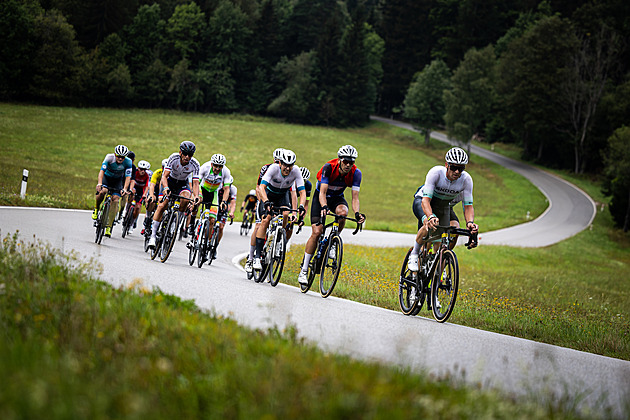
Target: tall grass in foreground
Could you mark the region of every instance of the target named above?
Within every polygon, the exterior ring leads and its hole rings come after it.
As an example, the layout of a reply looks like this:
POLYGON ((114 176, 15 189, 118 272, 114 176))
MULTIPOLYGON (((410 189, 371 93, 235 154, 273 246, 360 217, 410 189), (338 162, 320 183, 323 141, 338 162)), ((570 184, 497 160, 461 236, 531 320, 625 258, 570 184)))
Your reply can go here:
POLYGON ((434 378, 400 369, 353 361, 348 358, 324 353, 296 338, 294 330, 253 331, 238 326, 235 322, 201 312, 191 303, 155 290, 149 291, 138 284, 116 289, 95 279, 92 262, 83 262, 42 245, 28 244, 14 236, 3 238, 0 252, 0 418, 88 418, 92 419, 121 418, 314 418, 495 418, 577 418, 588 413, 577 414, 574 407, 577 401, 534 402, 528 398, 517 400, 495 392, 466 388, 457 377, 434 378))
MULTIPOLYGON (((495 246, 483 246, 483 237, 477 249, 467 250, 463 247, 456 247, 460 270, 460 292, 450 322, 468 326, 612 357, 630 360, 630 258, 628 237, 613 230, 610 214, 606 211, 598 213, 592 227, 561 243, 541 249, 529 249, 495 246)), ((344 258, 341 275, 332 295, 398 311, 398 284, 401 265, 407 248, 373 248, 344 245, 344 258)), ((298 267, 304 252, 304 246, 294 246, 288 254, 282 281, 297 286, 298 267)), ((420 312, 420 316, 433 317, 425 308, 420 312)), ((314 283, 313 289, 318 291, 318 285, 314 283)))

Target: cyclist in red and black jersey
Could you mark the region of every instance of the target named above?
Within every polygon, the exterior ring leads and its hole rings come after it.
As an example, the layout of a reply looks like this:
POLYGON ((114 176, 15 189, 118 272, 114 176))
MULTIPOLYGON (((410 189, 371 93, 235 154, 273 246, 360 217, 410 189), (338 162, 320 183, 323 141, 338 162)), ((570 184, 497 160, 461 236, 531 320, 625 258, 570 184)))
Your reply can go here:
MULTIPOLYGON (((133 209, 134 215, 133 225, 129 229, 127 233, 131 234, 136 226, 137 220, 142 204, 151 176, 150 167, 150 163, 144 160, 141 160, 138 165, 134 176, 133 174, 130 186, 133 196, 133 200, 135 200, 135 205, 133 209)), ((122 217, 124 220, 127 209, 125 207, 122 217)))
MULTIPOLYGON (((352 207, 355 212, 355 218, 362 224, 365 220, 365 216, 360 211, 359 193, 362 174, 354 163, 359 154, 352 145, 345 145, 338 150, 338 159, 333 159, 323 165, 317 175, 317 182, 310 214, 312 226, 312 233, 306 244, 304 260, 298 279, 300 283, 307 284, 307 269, 316 248, 319 237, 322 233, 324 228, 323 224, 319 224, 324 218, 329 209, 338 215, 347 216, 349 209, 344 196, 345 189, 350 187, 352 191, 352 207)), ((339 223, 339 231, 343 230, 346 221, 342 219, 339 223)))

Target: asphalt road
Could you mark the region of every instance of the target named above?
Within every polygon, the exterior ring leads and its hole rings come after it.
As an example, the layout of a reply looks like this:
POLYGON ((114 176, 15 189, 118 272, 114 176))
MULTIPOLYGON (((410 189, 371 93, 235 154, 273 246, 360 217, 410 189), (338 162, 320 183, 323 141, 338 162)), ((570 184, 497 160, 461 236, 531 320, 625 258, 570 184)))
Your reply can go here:
MULTIPOLYGON (((577 187, 552 174, 471 144, 471 153, 488 159, 520 174, 530 181, 543 193, 549 202, 549 206, 541 216, 530 222, 491 232, 483 232, 483 226, 480 226, 480 244, 503 245, 519 247, 542 247, 554 244, 566 239, 582 231, 591 224, 596 214, 596 205, 590 197, 577 187)), ((373 120, 383 122, 413 131, 417 131, 410 124, 399 121, 378 117, 372 117, 373 120)), ((441 133, 433 132, 431 137, 450 144, 456 144, 441 133)))
MULTIPOLYGON (((349 355, 356 358, 398 365, 439 375, 449 374, 469 384, 500 388, 509 394, 535 396, 544 402, 553 396, 572 399, 598 413, 610 405, 616 417, 623 418, 630 413, 627 403, 630 399, 630 362, 605 357, 451 324, 438 324, 422 312, 423 317, 407 317, 398 312, 331 297, 325 300, 313 291, 303 295, 297 287, 281 284, 274 288, 267 284, 256 284, 246 279, 244 273, 232 263, 234 257, 248 249, 248 238, 240 236, 237 224, 228 226, 219 250, 219 258, 210 266, 190 267, 187 262, 187 251, 183 243, 176 244, 173 254, 165 264, 151 260, 143 251, 142 240, 137 233, 125 239, 120 238, 120 227, 115 228, 112 239, 104 238, 102 245, 93 244, 94 231, 89 212, 54 209, 0 207, 0 230, 3 235, 19 230, 21 237, 31 241, 34 236, 66 251, 74 250, 85 258, 93 258, 103 269, 101 278, 115 285, 126 284, 137 278, 149 287, 157 286, 167 293, 194 300, 200 307, 231 318, 248 327, 261 328, 296 326, 299 335, 325 350, 349 355)), ((381 243, 386 234, 375 235, 381 243)), ((347 229, 343 237, 352 236, 347 229)))

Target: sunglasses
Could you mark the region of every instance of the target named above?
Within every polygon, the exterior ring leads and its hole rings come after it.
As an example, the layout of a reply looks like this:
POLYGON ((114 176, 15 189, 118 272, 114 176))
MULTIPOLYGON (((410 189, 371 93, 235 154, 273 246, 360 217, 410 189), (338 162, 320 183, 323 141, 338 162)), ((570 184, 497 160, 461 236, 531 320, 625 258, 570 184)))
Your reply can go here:
POLYGON ((465 166, 453 165, 449 165, 449 168, 454 172, 460 172, 460 173, 464 171, 465 170, 465 166))
POLYGON ((191 153, 181 152, 183 156, 192 157, 194 153, 191 153))
POLYGON ((342 162, 347 165, 351 165, 355 162, 353 160, 343 159, 342 158, 342 162))

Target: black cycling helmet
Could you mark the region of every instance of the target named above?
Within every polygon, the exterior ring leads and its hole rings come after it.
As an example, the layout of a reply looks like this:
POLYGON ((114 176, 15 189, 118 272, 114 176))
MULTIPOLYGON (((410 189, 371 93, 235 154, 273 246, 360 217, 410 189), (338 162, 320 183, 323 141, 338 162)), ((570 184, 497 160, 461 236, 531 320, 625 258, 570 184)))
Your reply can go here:
POLYGON ((133 151, 129 151, 127 155, 127 157, 131 159, 133 161, 135 158, 135 153, 133 151))
POLYGON ((195 153, 196 149, 196 147, 194 143, 190 141, 183 141, 180 145, 180 151, 185 154, 191 155, 191 156, 195 153))

